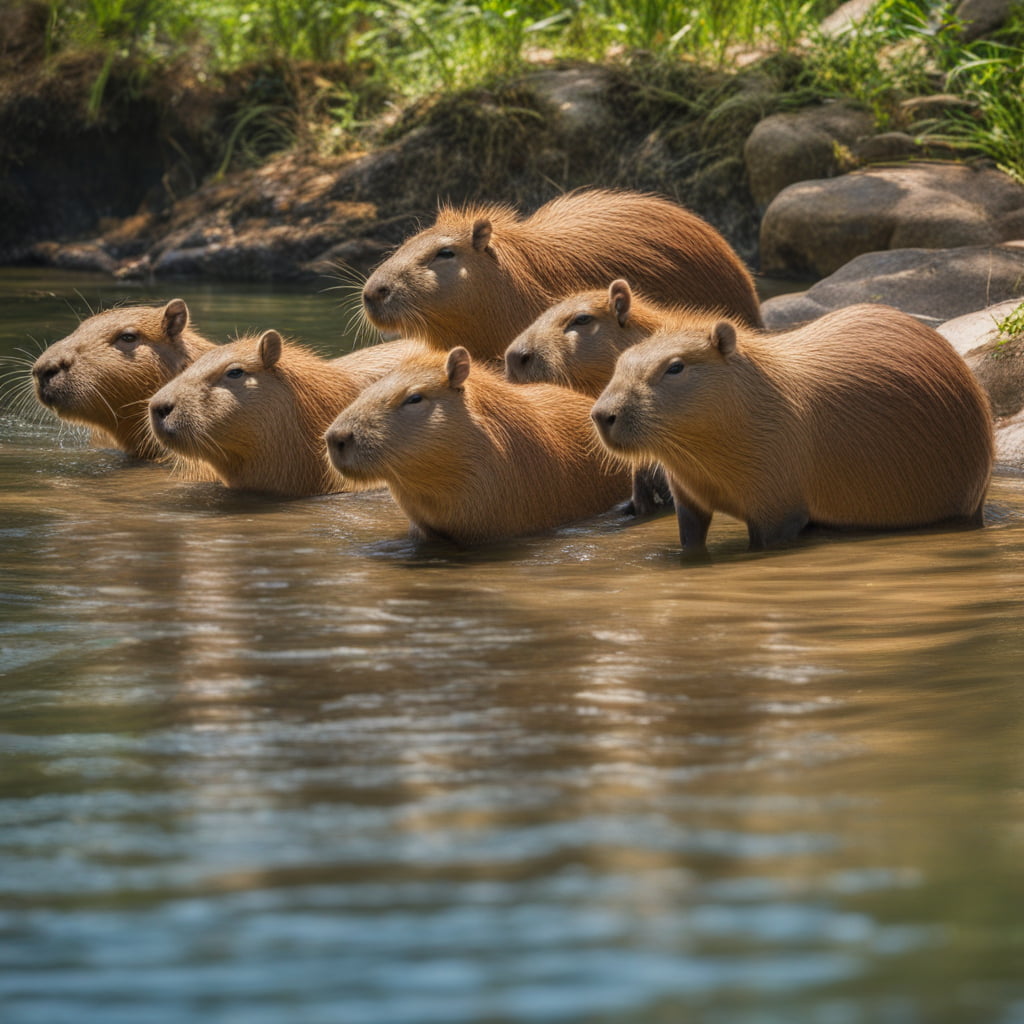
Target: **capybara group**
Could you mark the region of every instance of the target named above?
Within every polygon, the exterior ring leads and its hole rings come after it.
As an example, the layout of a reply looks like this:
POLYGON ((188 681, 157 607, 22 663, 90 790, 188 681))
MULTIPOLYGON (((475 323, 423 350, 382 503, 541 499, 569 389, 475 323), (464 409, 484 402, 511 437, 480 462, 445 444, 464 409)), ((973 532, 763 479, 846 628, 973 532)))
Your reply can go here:
POLYGON ((334 360, 327 360, 295 342, 285 341, 275 329, 258 336, 249 335, 213 349, 155 394, 147 406, 155 440, 186 460, 207 465, 226 487, 296 497, 342 490, 343 484, 327 463, 322 440, 324 429, 364 386, 395 367, 407 353, 420 347, 416 342, 396 341, 361 349, 334 360))
POLYGON ((177 297, 161 307, 129 306, 114 308, 88 317, 71 334, 49 346, 34 362, 32 372, 37 399, 64 420, 91 427, 96 443, 111 444, 137 458, 157 458, 163 453, 148 431, 148 400, 157 390, 214 345, 192 329, 186 303, 177 297))
POLYGON ((615 278, 625 278, 652 301, 710 309, 752 326, 761 324, 759 304, 750 274, 722 236, 703 219, 669 200, 638 192, 592 189, 561 195, 524 219, 507 205, 443 206, 432 226, 407 239, 367 280, 362 293, 366 317, 380 329, 419 339, 437 348, 465 347, 475 359, 500 359, 508 345, 541 313, 559 299, 581 290, 606 287, 615 278))
POLYGON ((790 541, 808 524, 842 528, 877 529, 915 527, 950 521, 979 525, 993 461, 993 432, 987 398, 955 349, 934 330, 907 314, 884 306, 864 304, 841 309, 790 332, 766 336, 723 320, 708 328, 661 330, 621 354, 612 379, 593 407, 593 419, 608 450, 626 461, 660 460, 669 477, 684 549, 703 547, 713 512, 722 511, 745 522, 753 549, 790 541))
POLYGON ((590 398, 553 385, 513 385, 485 366, 474 363, 465 348, 457 347, 446 354, 431 350, 407 358, 400 367, 369 387, 339 415, 325 435, 330 459, 344 477, 363 484, 384 483, 419 535, 463 544, 535 533, 603 512, 629 493, 629 476, 601 455, 589 418, 590 398))

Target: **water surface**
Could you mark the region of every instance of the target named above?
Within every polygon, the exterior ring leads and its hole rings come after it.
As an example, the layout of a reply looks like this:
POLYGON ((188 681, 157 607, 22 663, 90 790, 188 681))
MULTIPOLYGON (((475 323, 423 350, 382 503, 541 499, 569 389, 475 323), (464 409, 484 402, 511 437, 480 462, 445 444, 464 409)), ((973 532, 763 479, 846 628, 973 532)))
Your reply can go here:
MULTIPOLYGON (((166 469, 88 447, 82 435, 47 418, 21 417, 8 400, 0 410, 0 1012, 3 1022, 328 1022, 332 1024, 542 1024, 546 1022, 761 1024, 1024 1023, 1024 632, 1024 479, 1003 475, 993 482, 984 531, 816 539, 784 552, 748 555, 740 524, 716 518, 706 564, 681 559, 671 517, 627 526, 614 513, 548 535, 467 552, 408 541, 404 521, 384 492, 279 502, 176 479, 166 469)), ((238 330, 274 327, 340 353, 348 344, 336 294, 218 285, 129 290, 99 278, 0 272, 0 353, 36 349, 70 331, 86 302, 187 300, 198 325, 219 340, 238 330)))

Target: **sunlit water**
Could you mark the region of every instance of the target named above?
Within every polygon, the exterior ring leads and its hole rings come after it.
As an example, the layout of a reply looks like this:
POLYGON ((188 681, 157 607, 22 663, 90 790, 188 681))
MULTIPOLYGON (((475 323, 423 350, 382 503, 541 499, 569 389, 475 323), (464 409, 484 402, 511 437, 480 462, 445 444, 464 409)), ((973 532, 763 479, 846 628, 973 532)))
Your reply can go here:
MULTIPOLYGON (((748 555, 740 524, 716 519, 707 564, 682 561, 671 517, 628 526, 615 513, 547 536, 467 552, 413 544, 385 492, 285 502, 234 494, 88 447, 80 433, 10 410, 0 409, 0 1014, 2 1022, 429 1024, 579 1022, 750 1024, 1021 1024, 1024 1015, 1024 479, 996 477, 983 531, 816 539, 779 553, 748 555)), ((335 295, 187 285, 134 292, 93 278, 0 274, 0 347, 32 351, 70 331, 84 301, 162 301, 180 293, 211 336, 273 326, 339 352, 344 318, 335 295)))

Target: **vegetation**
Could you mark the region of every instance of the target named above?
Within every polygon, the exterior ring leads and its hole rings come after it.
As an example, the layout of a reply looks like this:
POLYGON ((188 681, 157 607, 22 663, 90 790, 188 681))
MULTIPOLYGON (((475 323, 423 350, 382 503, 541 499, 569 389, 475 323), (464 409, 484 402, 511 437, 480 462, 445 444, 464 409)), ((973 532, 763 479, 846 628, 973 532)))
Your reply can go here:
POLYGON ((964 45, 948 4, 916 0, 880 0, 854 29, 826 36, 818 26, 839 0, 520 0, 122 0, 42 0, 49 8, 47 47, 51 56, 88 48, 107 55, 92 86, 92 110, 99 109, 112 62, 130 56, 142 70, 179 62, 201 77, 227 73, 245 66, 299 68, 312 63, 321 74, 293 74, 292 107, 256 97, 239 118, 286 144, 288 118, 317 116, 331 130, 321 134, 337 147, 388 103, 401 103, 503 79, 540 60, 632 61, 653 69, 684 60, 724 71, 766 54, 784 55, 796 64, 796 74, 787 74, 780 105, 828 96, 847 97, 871 109, 880 126, 907 127, 991 157, 1005 170, 1024 182, 1024 6, 993 40, 964 45), (901 100, 936 92, 951 93, 961 101, 926 123, 915 125, 902 110, 901 100))

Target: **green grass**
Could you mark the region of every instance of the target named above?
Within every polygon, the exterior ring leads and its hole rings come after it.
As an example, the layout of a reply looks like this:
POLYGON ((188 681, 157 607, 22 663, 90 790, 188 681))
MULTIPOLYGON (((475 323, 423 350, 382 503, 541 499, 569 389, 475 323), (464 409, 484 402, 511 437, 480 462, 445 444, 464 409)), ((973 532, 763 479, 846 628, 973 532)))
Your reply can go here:
POLYGON ((540 59, 646 62, 645 67, 689 61, 726 71, 739 65, 744 54, 787 53, 801 69, 777 101, 782 107, 825 97, 843 97, 872 111, 879 127, 904 127, 988 156, 1007 172, 1024 182, 1024 7, 1019 7, 1006 29, 993 41, 963 46, 947 5, 920 0, 881 0, 855 29, 829 37, 818 31, 821 18, 838 6, 839 0, 481 0, 89 0, 46 0, 51 8, 49 51, 97 48, 109 56, 93 90, 92 110, 100 106, 111 59, 131 56, 144 68, 166 67, 177 60, 210 76, 249 65, 277 67, 310 63, 336 71, 319 76, 318 95, 297 98, 297 116, 329 116, 347 138, 388 102, 399 104, 510 77, 540 59), (961 97, 965 106, 923 125, 908 125, 900 103, 905 98, 945 91, 961 97))

